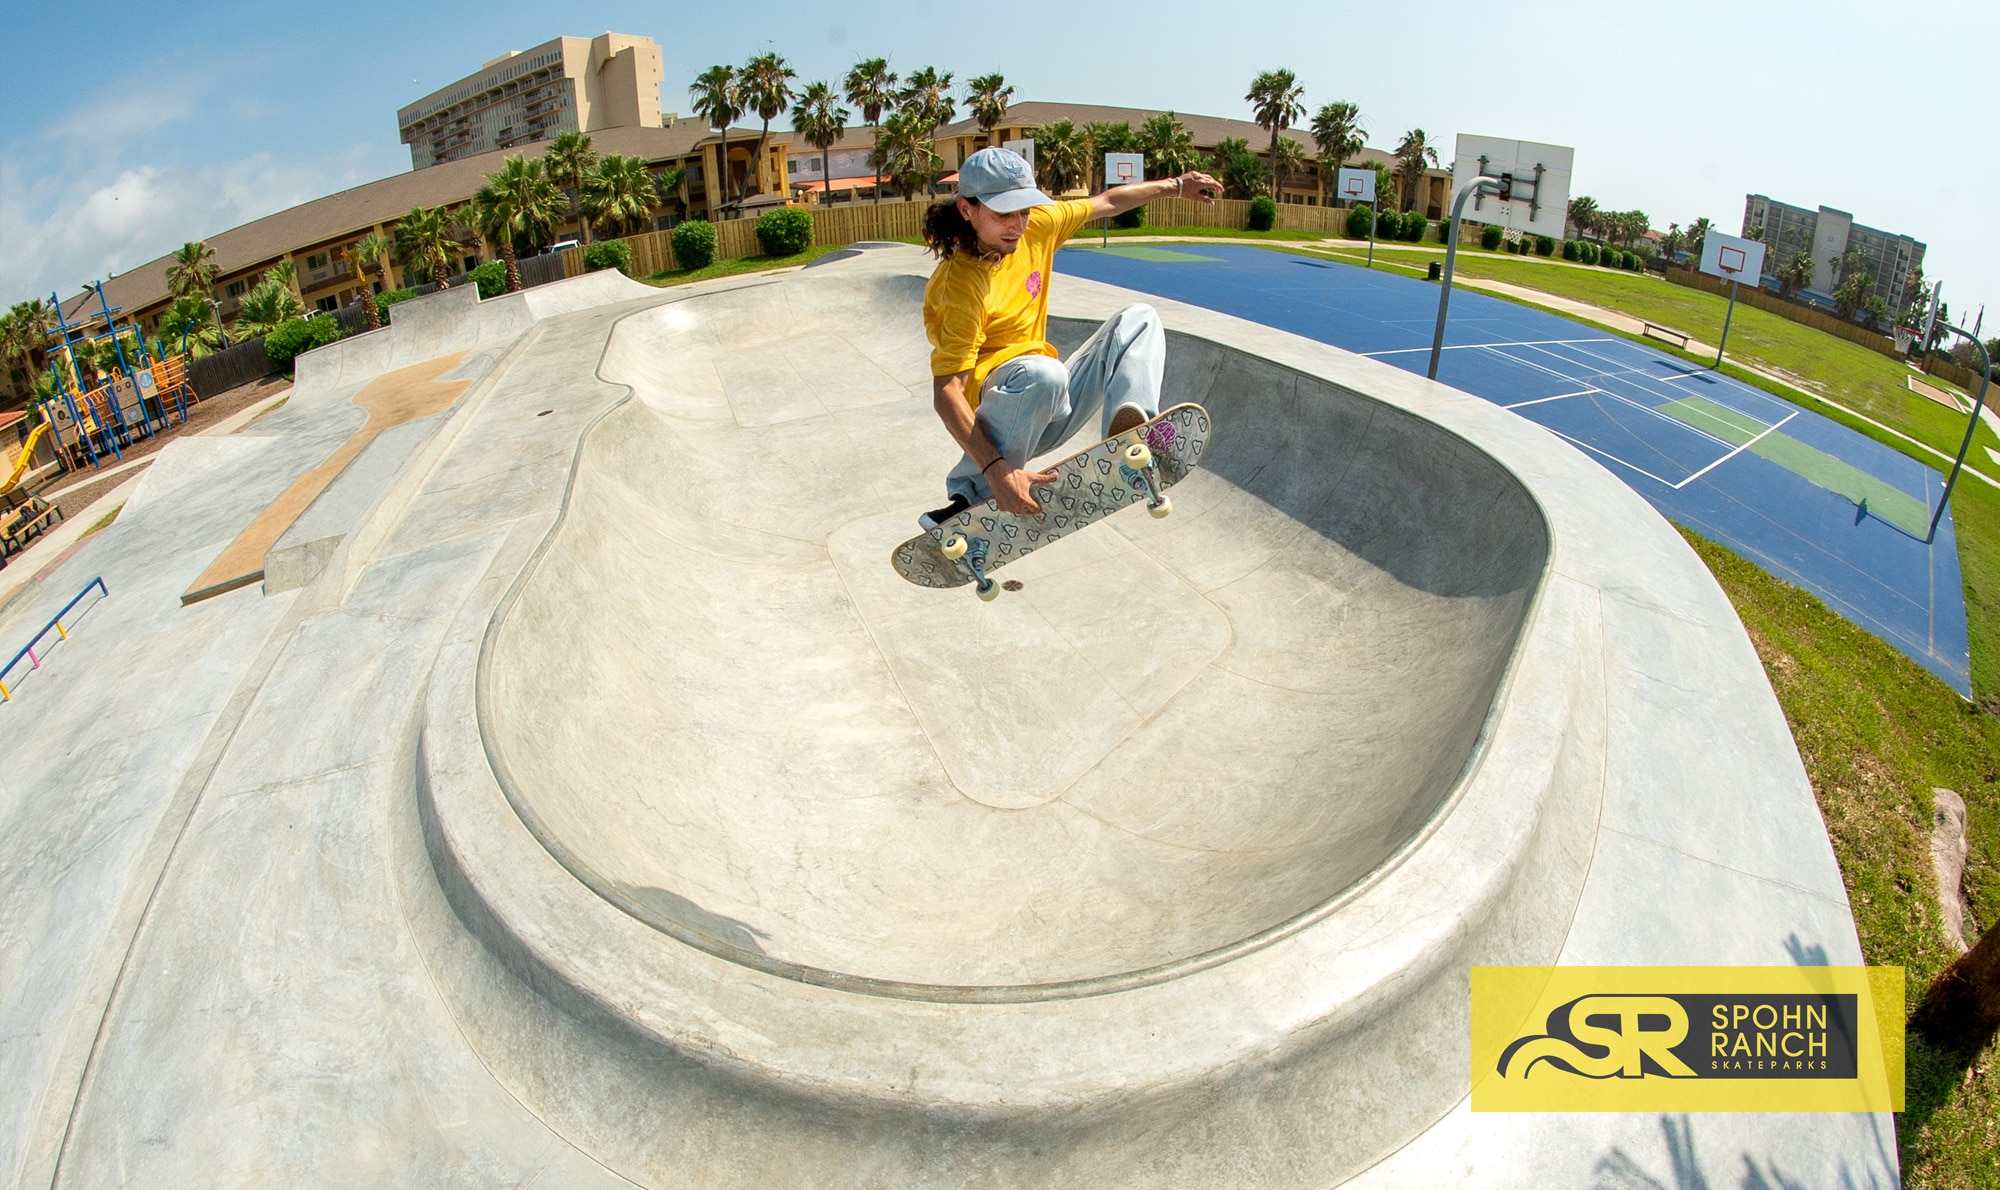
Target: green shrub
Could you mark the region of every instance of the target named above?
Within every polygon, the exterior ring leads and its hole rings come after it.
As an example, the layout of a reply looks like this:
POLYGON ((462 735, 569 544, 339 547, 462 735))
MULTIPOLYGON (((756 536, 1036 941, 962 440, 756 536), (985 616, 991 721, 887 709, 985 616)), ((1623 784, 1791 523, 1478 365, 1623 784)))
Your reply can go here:
POLYGON ((1502 229, 1498 226, 1489 224, 1482 227, 1480 238, 1481 247, 1488 250, 1494 250, 1499 248, 1503 242, 1504 236, 1502 229))
POLYGON ((401 288, 386 291, 375 296, 378 310, 384 310, 393 305, 413 298, 417 296, 415 289, 405 288, 401 288))
POLYGON ((1267 195, 1261 195, 1252 200, 1249 210, 1248 223, 1250 229, 1256 231, 1267 231, 1272 229, 1275 223, 1277 208, 1276 202, 1267 195))
POLYGON ((1598 263, 1599 257, 1599 249, 1597 245, 1588 243, 1579 244, 1580 263, 1594 265, 1598 263))
POLYGON ((670 242, 677 265, 683 270, 693 270, 707 267, 714 262, 718 236, 712 223, 702 220, 688 220, 679 224, 672 230, 670 242))
POLYGON ((1578 242, 1571 240, 1563 240, 1561 247, 1561 257, 1567 261, 1579 261, 1581 257, 1578 242))
POLYGON ((1400 239, 1409 242, 1420 242, 1423 238, 1430 221, 1420 212, 1410 212, 1404 216, 1400 239))
POLYGON ((787 208, 767 212, 758 218, 754 229, 763 254, 768 257, 792 256, 804 252, 812 246, 814 231, 810 213, 799 209, 787 208))
POLYGON ((507 277, 505 262, 497 259, 488 261, 477 266, 468 275, 468 279, 476 285, 481 299, 490 299, 506 292, 507 277))
POLYGON ((307 319, 292 319, 285 322, 265 337, 264 341, 267 357, 274 369, 289 369, 296 356, 310 349, 332 343, 343 337, 343 332, 338 321, 330 315, 320 314, 307 319))
POLYGON ((1628 271, 1639 271, 1642 267, 1642 260, 1638 255, 1627 250, 1621 254, 1621 266, 1628 271))
POLYGON ((1539 235, 1535 238, 1534 247, 1536 254, 1545 258, 1552 257, 1556 244, 1554 239, 1545 235, 1539 235))
POLYGON ((1365 239, 1369 237, 1373 213, 1369 207, 1357 205, 1350 210, 1346 223, 1346 233, 1349 238, 1365 239))
POLYGON ((1441 243, 1449 243, 1451 222, 1448 218, 1438 220, 1436 224, 1437 241, 1441 243))
POLYGON ((1112 223, 1114 227, 1123 228, 1139 228, 1145 225, 1145 208, 1141 206, 1124 212, 1113 217, 1112 223))
POLYGON ((585 249, 583 256, 586 272, 613 269, 629 275, 631 271, 631 248, 626 241, 617 239, 595 241, 585 249))

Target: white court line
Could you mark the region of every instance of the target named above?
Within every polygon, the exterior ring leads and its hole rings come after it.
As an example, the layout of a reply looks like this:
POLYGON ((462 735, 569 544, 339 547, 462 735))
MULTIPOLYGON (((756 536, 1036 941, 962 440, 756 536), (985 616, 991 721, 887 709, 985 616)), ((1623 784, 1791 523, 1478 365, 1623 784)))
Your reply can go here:
MULTIPOLYGON (((1442 350, 1447 351, 1517 346, 1537 346, 1545 344, 1573 344, 1607 342, 1614 341, 1604 338, 1531 341, 1447 345, 1442 350)), ((1376 358, 1387 355, 1417 353, 1428 353, 1431 349, 1427 346, 1407 349, 1399 349, 1362 353, 1357 353, 1368 358, 1376 358)))
POLYGON ((1726 455, 1693 474, 1673 487, 1678 490, 1693 482, 1749 448, 1793 419, 1803 411, 1794 411, 1779 422, 1768 426, 1764 431, 1726 455))
POLYGON ((1647 477, 1671 489, 1678 489, 1679 485, 1653 474, 1618 456, 1544 425, 1545 430, 1585 450, 1603 457, 1617 464, 1647 477))
POLYGON ((1553 401, 1594 394, 1602 391, 1594 388, 1588 388, 1577 392, 1560 394, 1553 396, 1529 400, 1502 406, 1503 408, 1511 410, 1553 401))

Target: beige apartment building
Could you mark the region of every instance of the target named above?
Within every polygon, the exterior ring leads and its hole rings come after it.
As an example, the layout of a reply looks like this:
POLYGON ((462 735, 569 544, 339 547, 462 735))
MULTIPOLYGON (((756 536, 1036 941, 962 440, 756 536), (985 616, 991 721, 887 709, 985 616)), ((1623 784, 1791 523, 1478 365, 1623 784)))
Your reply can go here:
POLYGON ((510 52, 485 63, 479 71, 399 109, 397 116, 401 142, 410 146, 413 169, 423 169, 490 152, 533 144, 572 130, 593 133, 614 128, 656 128, 674 125, 677 115, 660 111, 659 93, 664 76, 661 48, 649 38, 609 32, 593 38, 561 37, 528 50, 510 52))

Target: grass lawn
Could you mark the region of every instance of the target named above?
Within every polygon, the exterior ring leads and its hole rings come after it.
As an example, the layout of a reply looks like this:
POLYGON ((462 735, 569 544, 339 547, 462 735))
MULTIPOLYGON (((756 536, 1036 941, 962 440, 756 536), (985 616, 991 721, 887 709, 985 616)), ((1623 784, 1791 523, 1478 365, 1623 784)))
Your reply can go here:
MULTIPOLYGON (((1950 787, 1967 801, 1970 850, 1963 887, 1970 907, 1968 941, 2000 918, 2000 721, 1966 704, 1938 680, 1882 641, 1828 610, 1816 599, 1713 543, 1688 534, 1691 543, 1718 579, 1747 628, 1793 732, 1833 843, 1867 963, 1905 967, 1910 1009, 1915 1007, 1932 978, 1954 957, 1940 931, 1928 846, 1933 786, 1950 787)), ((2000 1183, 2000 1047, 1991 1045, 1973 1060, 1928 1049, 1915 1037, 1908 1038, 1906 1110, 1897 1119, 1905 1183, 1913 1187, 1991 1187, 2000 1183)))
POLYGON ((716 261, 701 269, 666 270, 639 279, 645 283, 660 287, 666 287, 767 270, 801 266, 844 246, 838 245, 817 245, 799 254, 783 257, 754 256, 716 261))

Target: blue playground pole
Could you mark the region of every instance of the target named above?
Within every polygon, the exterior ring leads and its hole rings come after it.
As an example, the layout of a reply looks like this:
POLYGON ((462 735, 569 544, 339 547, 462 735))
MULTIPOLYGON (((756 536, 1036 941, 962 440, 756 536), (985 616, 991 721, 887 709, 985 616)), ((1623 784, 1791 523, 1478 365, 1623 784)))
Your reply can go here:
MULTIPOLYGON (((51 297, 65 349, 69 351, 69 356, 78 396, 86 395, 79 368, 75 361, 71 334, 64 315, 60 298, 52 291, 51 297)), ((119 446, 116 433, 100 421, 99 425, 114 456, 122 461, 122 450, 119 446)), ((89 443, 94 467, 105 452, 96 449, 95 443, 89 443)), ((88 442, 90 436, 83 429, 85 422, 80 416, 75 423, 78 427, 80 435, 88 442)), ((115 410, 116 400, 108 402, 115 410)), ((77 412, 74 402, 72 402, 72 413, 77 412)))
MULTIPOLYGON (((153 434, 150 412, 146 408, 144 395, 123 352, 112 311, 104 294, 101 281, 93 283, 106 323, 106 335, 110 340, 120 367, 132 387, 141 412, 141 430, 150 438, 153 434)), ((119 409, 119 421, 128 427, 119 409)), ((115 390, 111 404, 117 409, 115 390)))

